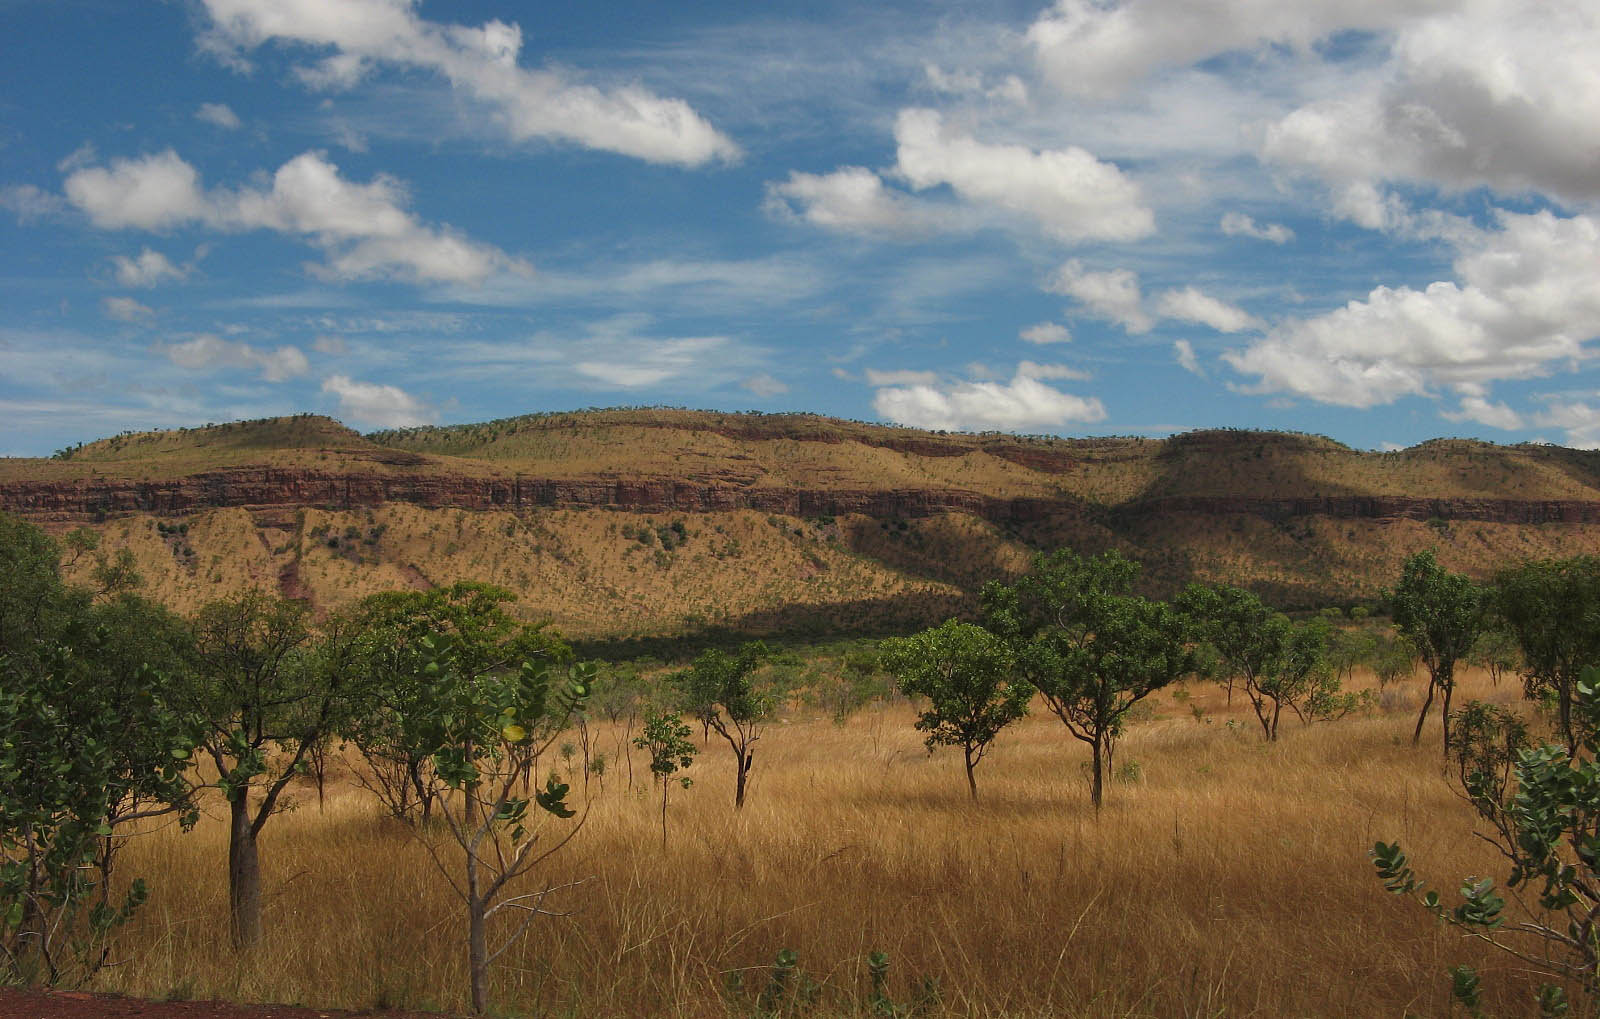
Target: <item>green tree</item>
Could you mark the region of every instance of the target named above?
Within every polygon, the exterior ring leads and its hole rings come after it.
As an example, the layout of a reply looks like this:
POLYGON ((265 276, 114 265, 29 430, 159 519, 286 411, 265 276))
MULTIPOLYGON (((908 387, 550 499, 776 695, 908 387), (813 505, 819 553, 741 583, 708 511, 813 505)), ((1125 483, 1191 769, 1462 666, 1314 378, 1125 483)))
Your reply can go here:
POLYGON ((1297 625, 1264 604, 1256 595, 1238 587, 1192 584, 1179 596, 1178 603, 1195 624, 1195 634, 1206 641, 1215 652, 1216 669, 1224 678, 1241 681, 1266 740, 1276 741, 1284 708, 1288 708, 1306 721, 1337 716, 1354 708, 1356 701, 1342 692, 1337 673, 1324 661, 1330 632, 1325 620, 1315 619, 1297 625))
POLYGON ((736 655, 731 656, 717 649, 708 649, 696 658, 691 667, 672 676, 670 682, 677 691, 681 708, 728 742, 736 763, 735 807, 741 810, 746 797, 748 777, 753 765, 753 745, 760 737, 763 724, 771 714, 774 700, 770 693, 756 685, 755 674, 770 655, 765 645, 758 641, 745 644, 736 655))
POLYGON ((1522 666, 1521 652, 1515 636, 1496 618, 1490 618, 1467 659, 1468 663, 1489 672, 1492 685, 1497 686, 1505 674, 1517 672, 1522 666))
POLYGON ((157 668, 181 667, 181 660, 148 636, 168 631, 168 617, 157 606, 121 598, 114 607, 93 605, 89 593, 66 588, 59 579, 57 548, 38 528, 0 513, 0 982, 67 981, 86 978, 106 962, 111 932, 127 920, 147 895, 144 882, 136 877, 116 899, 112 894, 112 868, 125 824, 178 811, 186 828, 196 818, 184 774, 190 754, 187 726, 168 700, 169 682, 157 668))
POLYGON ((1390 593, 1395 627, 1416 650, 1429 674, 1429 685, 1413 736, 1413 745, 1419 744, 1425 721, 1436 693, 1441 694, 1444 744, 1447 749, 1456 664, 1470 653, 1484 628, 1485 609, 1483 593, 1468 577, 1443 570, 1431 549, 1415 554, 1405 563, 1399 585, 1390 593))
POLYGON ((1355 669, 1371 662, 1376 652, 1378 642, 1375 635, 1366 627, 1335 627, 1330 632, 1326 662, 1342 683, 1353 680, 1355 669))
POLYGON ((990 629, 1010 643, 1020 673, 1032 684, 1074 737, 1090 745, 1092 753, 1092 802, 1097 810, 1102 806, 1104 777, 1128 711, 1139 701, 1196 669, 1197 659, 1191 647, 1192 626, 1187 616, 1168 604, 1128 593, 1140 567, 1113 550, 1088 560, 1064 548, 1051 555, 1036 556, 1032 571, 1010 586, 991 581, 982 591, 982 604, 990 629))
POLYGON ((645 705, 649 688, 636 664, 629 663, 615 663, 600 670, 588 704, 610 723, 616 736, 616 757, 621 758, 625 766, 628 792, 632 791, 634 782, 633 759, 633 730, 641 710, 645 705))
POLYGON ((113 554, 96 552, 96 564, 91 571, 91 577, 97 587, 99 596, 112 596, 133 591, 142 585, 143 581, 137 567, 137 561, 131 549, 121 548, 113 554))
POLYGON ((1502 572, 1496 576, 1494 599, 1496 613, 1516 639, 1522 654, 1526 695, 1531 698, 1548 697, 1554 701, 1560 728, 1570 753, 1575 753, 1583 736, 1575 721, 1572 709, 1577 680, 1584 666, 1600 663, 1600 558, 1586 556, 1560 560, 1534 561, 1502 572))
POLYGON ((550 774, 541 788, 530 788, 528 776, 581 708, 596 670, 592 663, 567 666, 571 654, 564 643, 547 634, 523 634, 517 645, 529 651, 536 636, 541 645, 531 658, 511 666, 471 635, 498 632, 500 627, 457 617, 455 625, 418 639, 419 649, 428 659, 420 673, 421 694, 411 707, 410 730, 431 764, 427 774, 436 811, 460 853, 460 875, 439 856, 425 831, 416 832, 463 903, 468 919, 468 954, 472 1009, 481 1014, 490 1007, 488 977, 492 963, 542 915, 551 915, 545 900, 560 888, 547 885, 533 891, 506 896, 512 882, 529 873, 569 843, 587 818, 587 800, 581 816, 565 802, 571 787, 550 774), (502 914, 521 917, 498 947, 490 947, 490 922, 502 914), (548 840, 547 822, 579 819, 548 840))
POLYGON ((1416 649, 1408 639, 1397 633, 1384 637, 1375 637, 1373 651, 1369 663, 1381 688, 1386 688, 1394 683, 1410 677, 1415 671, 1418 660, 1416 649))
POLYGON ((813 699, 816 704, 826 710, 836 725, 844 725, 852 715, 873 701, 885 697, 890 688, 877 651, 872 648, 852 648, 845 653, 835 668, 821 677, 814 690, 813 699))
POLYGON ((80 526, 67 533, 63 539, 63 543, 72 556, 67 565, 74 565, 84 554, 96 551, 100 543, 100 534, 89 527, 80 526))
POLYGON ((1027 682, 1012 678, 1015 661, 1007 643, 983 627, 953 620, 909 637, 886 639, 880 646, 881 665, 898 678, 902 693, 928 699, 928 705, 919 715, 915 728, 926 733, 926 746, 956 746, 962 750, 970 797, 976 802, 978 794, 974 770, 998 734, 1008 725, 1024 716, 1035 689, 1027 682))
POLYGON ((1196 624, 1198 634, 1215 653, 1210 662, 1212 675, 1227 688, 1230 703, 1235 682, 1242 680, 1247 689, 1253 689, 1260 678, 1270 670, 1280 650, 1280 642, 1263 638, 1263 630, 1269 626, 1276 614, 1253 593, 1240 588, 1223 585, 1213 587, 1196 583, 1188 586, 1178 597, 1177 604, 1196 624))
POLYGON ((424 671, 434 660, 434 652, 423 640, 445 634, 452 638, 457 666, 474 676, 517 668, 521 661, 558 655, 565 664, 566 647, 545 636, 539 627, 519 625, 504 609, 517 596, 504 589, 471 581, 422 592, 389 592, 367 598, 357 610, 359 624, 365 627, 361 697, 344 728, 344 734, 362 755, 369 768, 360 777, 397 819, 426 825, 431 819, 439 786, 432 777, 431 686, 424 671))
MULTIPOLYGON (((1508 916, 1505 899, 1491 877, 1468 877, 1460 886, 1458 904, 1447 905, 1440 893, 1426 888, 1398 843, 1377 842, 1369 855, 1387 891, 1417 899, 1436 918, 1517 958, 1532 971, 1554 979, 1540 989, 1537 1001, 1542 1016, 1569 1015, 1566 987, 1576 986, 1592 998, 1600 988, 1600 828, 1600 745, 1595 737, 1600 728, 1600 671, 1589 667, 1573 682, 1575 729, 1583 734, 1578 754, 1554 743, 1531 748, 1523 722, 1502 709, 1474 702, 1458 713, 1447 754, 1453 764, 1454 779, 1489 830, 1485 836, 1505 858, 1510 872, 1504 884, 1523 906, 1508 916)), ((1453 972, 1456 998, 1470 1005, 1477 992, 1477 976, 1466 966, 1453 972)))
MULTIPOLYGON (((252 947, 262 939, 259 836, 314 745, 342 721, 353 677, 346 672, 318 669, 310 648, 313 638, 305 605, 253 590, 203 606, 195 621, 197 678, 189 691, 185 708, 198 726, 197 742, 217 769, 216 783, 228 804, 230 933, 237 947, 252 947), (252 791, 261 789, 260 802, 253 802, 252 791)), ((322 661, 342 661, 345 655, 324 655, 322 661)))
MULTIPOLYGON (((649 754, 652 774, 661 787, 662 851, 667 847, 667 826, 668 794, 677 772, 688 769, 693 763, 697 749, 690 738, 692 730, 675 712, 662 712, 646 718, 639 736, 634 739, 634 745, 649 754)), ((683 788, 689 788, 693 781, 685 775, 675 779, 683 788)))
POLYGON ((1337 672, 1326 658, 1331 630, 1322 618, 1291 623, 1280 616, 1273 628, 1286 625, 1280 653, 1259 685, 1260 695, 1272 703, 1270 739, 1276 739, 1281 709, 1287 706, 1306 724, 1319 720, 1341 717, 1356 708, 1363 700, 1356 695, 1343 692, 1337 672))

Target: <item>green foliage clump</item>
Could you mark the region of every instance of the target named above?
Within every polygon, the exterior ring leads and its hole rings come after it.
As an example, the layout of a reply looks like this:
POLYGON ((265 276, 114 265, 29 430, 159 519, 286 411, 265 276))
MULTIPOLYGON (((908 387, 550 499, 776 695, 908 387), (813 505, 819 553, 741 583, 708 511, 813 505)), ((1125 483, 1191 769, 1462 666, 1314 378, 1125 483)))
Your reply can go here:
POLYGON ((36 527, 0 513, 0 983, 71 983, 89 978, 108 961, 111 936, 147 898, 147 887, 139 877, 114 892, 113 867, 129 822, 176 812, 187 829, 197 818, 186 776, 194 742, 186 718, 172 703, 173 674, 184 669, 185 643, 177 622, 159 607, 126 595, 98 604, 86 592, 66 588, 58 573, 59 548, 36 527))
POLYGON ((1410 643, 1427 669, 1430 682, 1413 737, 1413 745, 1417 744, 1436 692, 1442 694, 1442 710, 1445 747, 1449 745, 1450 706, 1455 684, 1454 675, 1456 664, 1470 654, 1484 628, 1485 598, 1477 586, 1464 575, 1450 573, 1439 566, 1431 549, 1411 557, 1404 566, 1402 578, 1390 597, 1395 627, 1410 643))
POLYGON ((1494 608, 1506 629, 1514 636, 1521 650, 1526 694, 1530 697, 1548 697, 1554 702, 1559 726, 1570 753, 1575 753, 1585 737, 1583 716, 1574 713, 1577 683, 1583 668, 1600 663, 1600 558, 1584 556, 1563 560, 1533 561, 1500 573, 1495 580, 1494 608))
MULTIPOLYGON (((1532 912, 1527 920, 1507 916, 1507 900, 1492 877, 1467 877, 1459 886, 1459 900, 1453 907, 1419 878, 1399 844, 1378 841, 1369 855, 1387 891, 1411 897, 1441 921, 1510 954, 1551 981, 1541 987, 1535 1003, 1544 1017, 1570 1013, 1569 991, 1575 987, 1587 1000, 1592 1015, 1600 985, 1600 764, 1600 669, 1584 668, 1573 687, 1573 721, 1583 735, 1577 754, 1558 744, 1530 745, 1525 724, 1505 709, 1474 702, 1457 714, 1448 751, 1455 780, 1489 831, 1488 837, 1510 865, 1504 887, 1532 912)), ((1452 993, 1473 1015, 1481 1014, 1481 981, 1469 966, 1452 970, 1452 993)))
POLYGON ((1036 689, 1075 738, 1090 745, 1092 753, 1091 800, 1097 809, 1102 805, 1104 784, 1127 713, 1144 698, 1197 669, 1193 627, 1189 617, 1169 604, 1130 593, 1140 566, 1112 550, 1087 560, 1068 549, 1036 556, 1032 571, 1010 586, 994 582, 985 585, 981 598, 986 621, 1011 646, 1019 671, 1036 689))
POLYGON ((749 775, 753 764, 753 745, 760 737, 763 725, 772 712, 775 702, 773 691, 756 683, 756 673, 771 654, 762 642, 752 642, 743 646, 735 656, 710 648, 696 658, 690 668, 674 675, 670 681, 677 693, 682 709, 714 731, 728 743, 736 762, 735 807, 742 810, 745 800, 749 775))
POLYGON ((674 781, 686 790, 693 784, 692 779, 676 774, 692 766, 697 750, 690 738, 692 730, 675 712, 660 712, 646 719, 640 734, 633 742, 635 747, 650 754, 650 771, 661 787, 662 850, 667 846, 667 815, 669 790, 674 781))
POLYGON ((1007 643, 983 627, 953 619, 910 637, 885 640, 881 646, 882 667, 897 676, 902 693, 928 699, 915 724, 926 736, 926 747, 953 746, 962 749, 970 798, 978 799, 974 770, 1000 731, 1025 715, 1035 687, 1013 676, 1016 661, 1007 643))

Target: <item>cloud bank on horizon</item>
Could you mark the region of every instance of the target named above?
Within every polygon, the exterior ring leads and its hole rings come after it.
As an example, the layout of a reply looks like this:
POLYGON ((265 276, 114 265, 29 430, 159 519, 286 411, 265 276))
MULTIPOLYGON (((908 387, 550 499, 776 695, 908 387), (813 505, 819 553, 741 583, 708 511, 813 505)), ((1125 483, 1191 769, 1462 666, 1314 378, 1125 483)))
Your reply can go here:
POLYGON ((0 28, 34 43, 4 68, 0 246, 0 408, 9 424, 0 454, 31 455, 119 430, 317 410, 368 428, 473 420, 586 405, 651 404, 816 412, 938 429, 1146 435, 1214 425, 1317 431, 1368 448, 1452 434, 1600 447, 1600 385, 1590 361, 1600 327, 1600 15, 1594 4, 1464 0, 1204 0, 1057 0, 1026 11, 1001 3, 660 6, 634 2, 543 10, 487 1, 473 11, 416 0, 198 0, 132 12, 109 2, 88 20, 45 0, 0 8, 0 28))

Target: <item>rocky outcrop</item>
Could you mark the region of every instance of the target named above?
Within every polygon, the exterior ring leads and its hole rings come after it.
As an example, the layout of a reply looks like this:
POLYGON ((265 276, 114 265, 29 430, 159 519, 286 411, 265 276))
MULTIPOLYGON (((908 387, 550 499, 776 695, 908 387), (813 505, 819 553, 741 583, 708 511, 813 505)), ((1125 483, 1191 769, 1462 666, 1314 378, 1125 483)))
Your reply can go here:
POLYGON ((351 508, 399 502, 431 507, 479 510, 545 507, 611 507, 642 512, 701 512, 749 509, 802 517, 856 513, 889 518, 920 517, 953 510, 995 519, 1035 519, 1074 505, 1064 500, 1002 500, 971 491, 951 489, 899 490, 846 490, 748 486, 724 481, 618 478, 556 479, 430 475, 378 475, 272 469, 241 469, 201 473, 163 482, 92 479, 9 483, 0 487, 0 509, 33 517, 65 518, 135 512, 172 516, 215 507, 244 507, 259 511, 277 507, 312 506, 351 508))
POLYGON ((399 502, 431 507, 479 510, 545 507, 610 507, 641 512, 702 512, 746 509, 803 517, 857 513, 880 518, 917 518, 949 511, 969 513, 999 523, 1025 523, 1063 515, 1104 514, 1123 519, 1180 514, 1251 515, 1274 520, 1313 515, 1338 518, 1489 521, 1515 524, 1600 523, 1600 500, 1433 499, 1383 496, 1309 496, 1298 498, 1164 497, 1134 500, 1111 508, 1092 507, 1074 498, 999 498, 963 489, 815 489, 760 486, 731 480, 598 477, 572 479, 401 473, 347 473, 275 468, 243 468, 204 472, 170 480, 82 479, 70 481, 24 481, 0 485, 0 509, 36 518, 66 520, 121 513, 182 514, 209 508, 243 507, 275 516, 294 506, 353 508, 399 502))
POLYGON ((1111 512, 1117 516, 1192 514, 1219 515, 1242 514, 1277 520, 1308 516, 1321 516, 1343 519, 1392 519, 1496 522, 1521 525, 1554 523, 1583 524, 1600 522, 1600 501, 1487 499, 1433 499, 1393 496, 1310 496, 1293 498, 1166 497, 1141 500, 1117 507, 1111 512))

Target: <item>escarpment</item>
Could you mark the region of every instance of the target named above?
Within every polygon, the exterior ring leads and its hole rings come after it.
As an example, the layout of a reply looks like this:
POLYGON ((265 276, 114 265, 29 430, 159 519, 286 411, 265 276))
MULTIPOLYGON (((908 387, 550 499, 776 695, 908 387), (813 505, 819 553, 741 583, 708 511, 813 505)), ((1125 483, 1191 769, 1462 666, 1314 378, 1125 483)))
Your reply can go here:
POLYGON ((176 515, 208 509, 309 506, 348 509, 403 503, 426 507, 477 510, 534 508, 615 509, 647 513, 753 510, 799 517, 859 515, 903 520, 959 511, 1002 525, 1032 523, 1061 514, 1101 513, 1114 518, 1158 517, 1171 514, 1244 515, 1275 521, 1306 516, 1352 519, 1458 520, 1521 525, 1600 523, 1600 500, 1308 494, 1296 497, 1207 496, 1156 496, 1100 505, 1072 495, 1003 497, 957 488, 878 489, 759 486, 722 480, 618 477, 558 478, 391 473, 382 474, 271 468, 235 468, 160 480, 136 480, 102 475, 68 480, 16 480, 0 483, 0 510, 43 520, 74 521, 121 513, 176 515))
POLYGON ((1289 608, 1373 600, 1392 582, 1406 555, 1435 547, 1443 564, 1481 577, 1521 559, 1600 552, 1600 454, 1545 446, 1504 447, 1446 439, 1395 452, 1363 452, 1319 436, 1237 431, 1192 432, 1165 440, 942 434, 801 415, 735 415, 658 409, 536 415, 481 424, 362 434, 313 416, 117 436, 34 460, 0 460, 0 508, 61 532, 86 524, 102 534, 102 550, 134 550, 150 595, 186 610, 238 587, 265 585, 326 610, 373 591, 477 579, 510 588, 526 611, 578 636, 637 636, 708 628, 825 631, 893 628, 972 611, 982 582, 1023 570, 1034 552, 1069 545, 1089 552, 1114 547, 1143 563, 1143 586, 1162 594, 1193 580, 1240 583, 1289 608))

